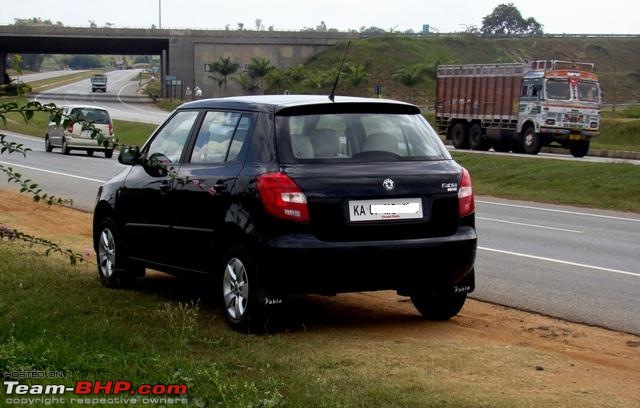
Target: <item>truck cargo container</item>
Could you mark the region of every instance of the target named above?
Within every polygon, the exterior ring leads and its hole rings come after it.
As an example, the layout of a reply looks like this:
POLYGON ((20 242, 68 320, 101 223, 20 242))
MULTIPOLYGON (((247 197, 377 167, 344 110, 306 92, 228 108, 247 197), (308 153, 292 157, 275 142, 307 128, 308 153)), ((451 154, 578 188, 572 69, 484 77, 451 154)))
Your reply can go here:
POLYGON ((537 154, 543 146, 557 144, 570 150, 573 156, 582 157, 588 153, 591 138, 599 134, 602 99, 598 77, 594 72, 594 64, 554 60, 541 60, 528 63, 475 64, 461 65, 439 65, 437 71, 436 104, 436 126, 440 134, 451 140, 453 145, 459 149, 489 150, 492 146, 496 151, 512 151, 522 153, 537 154))

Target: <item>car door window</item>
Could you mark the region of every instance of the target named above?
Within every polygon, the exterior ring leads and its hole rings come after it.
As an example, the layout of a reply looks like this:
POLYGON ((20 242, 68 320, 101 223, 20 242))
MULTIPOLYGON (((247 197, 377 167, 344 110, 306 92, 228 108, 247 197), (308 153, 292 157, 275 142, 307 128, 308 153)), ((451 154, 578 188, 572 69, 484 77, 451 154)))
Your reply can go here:
POLYGON ((157 134, 148 147, 147 152, 147 157, 151 158, 155 158, 162 163, 174 163, 179 162, 183 150, 191 130, 199 112, 197 111, 181 111, 176 114, 157 134))
POLYGON ((235 112, 228 112, 212 111, 207 113, 201 125, 191 157, 191 163, 222 163, 226 161, 232 161, 239 153, 249 129, 250 123, 250 116, 235 112))

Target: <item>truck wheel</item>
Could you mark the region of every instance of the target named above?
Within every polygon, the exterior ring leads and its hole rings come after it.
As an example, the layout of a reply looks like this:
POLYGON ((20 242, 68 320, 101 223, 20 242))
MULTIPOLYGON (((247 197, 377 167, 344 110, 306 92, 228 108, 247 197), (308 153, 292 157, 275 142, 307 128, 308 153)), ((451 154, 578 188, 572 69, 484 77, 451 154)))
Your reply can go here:
POLYGON ((572 156, 579 158, 584 157, 588 152, 590 145, 590 141, 586 140, 588 141, 576 141, 571 145, 570 150, 572 156))
POLYGON ((542 147, 542 143, 541 136, 535 133, 535 130, 533 126, 529 126, 525 128, 522 134, 522 145, 525 153, 533 155, 537 155, 540 151, 542 147))
POLYGON ((108 149, 104 151, 105 158, 109 159, 112 158, 113 154, 113 150, 109 149, 108 149))
POLYGON ((467 131, 466 127, 464 123, 459 122, 453 126, 451 132, 451 136, 452 142, 455 148, 460 149, 469 149, 469 142, 467 136, 467 131))
POLYGON ((466 293, 460 294, 450 294, 442 295, 429 291, 425 290, 423 291, 419 291, 411 296, 412 303, 425 319, 432 320, 447 320, 459 313, 463 306, 466 300, 466 293))
POLYGON ((472 125, 469 131, 469 138, 470 146, 472 150, 485 151, 489 150, 490 146, 489 142, 484 138, 482 134, 482 129, 480 125, 476 123, 472 125))
POLYGON ((239 245, 234 245, 224 258, 223 264, 224 269, 220 275, 222 307, 224 315, 229 325, 235 330, 246 333, 252 331, 262 332, 266 330, 265 306, 260 303, 258 295, 259 287, 256 274, 256 265, 252 256, 246 247, 239 245))

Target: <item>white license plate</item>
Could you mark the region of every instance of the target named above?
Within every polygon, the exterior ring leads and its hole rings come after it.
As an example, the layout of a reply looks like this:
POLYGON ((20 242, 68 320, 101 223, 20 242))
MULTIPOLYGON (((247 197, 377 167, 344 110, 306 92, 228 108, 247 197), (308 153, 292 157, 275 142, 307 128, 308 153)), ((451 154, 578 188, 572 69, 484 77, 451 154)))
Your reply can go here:
POLYGON ((389 220, 416 219, 423 218, 422 200, 419 198, 402 198, 400 199, 360 200, 349 201, 349 218, 350 222, 389 220))

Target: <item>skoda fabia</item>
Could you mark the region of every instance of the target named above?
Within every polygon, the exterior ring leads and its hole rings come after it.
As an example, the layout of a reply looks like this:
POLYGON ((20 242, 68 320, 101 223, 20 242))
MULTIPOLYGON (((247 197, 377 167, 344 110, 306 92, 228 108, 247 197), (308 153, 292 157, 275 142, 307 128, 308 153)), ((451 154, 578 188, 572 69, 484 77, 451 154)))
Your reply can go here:
POLYGON ((94 215, 94 240, 100 278, 107 287, 121 287, 144 275, 145 267, 176 274, 187 273, 208 274, 212 292, 221 299, 223 313, 233 329, 244 330, 262 327, 270 308, 286 301, 288 293, 336 294, 340 292, 392 290, 410 298, 417 309, 426 319, 445 320, 457 314, 474 286, 474 264, 477 240, 474 215, 474 197, 469 173, 453 160, 417 106, 389 100, 340 97, 283 95, 279 96, 254 96, 201 100, 181 105, 139 150, 122 150, 119 161, 129 166, 100 188, 94 215))

